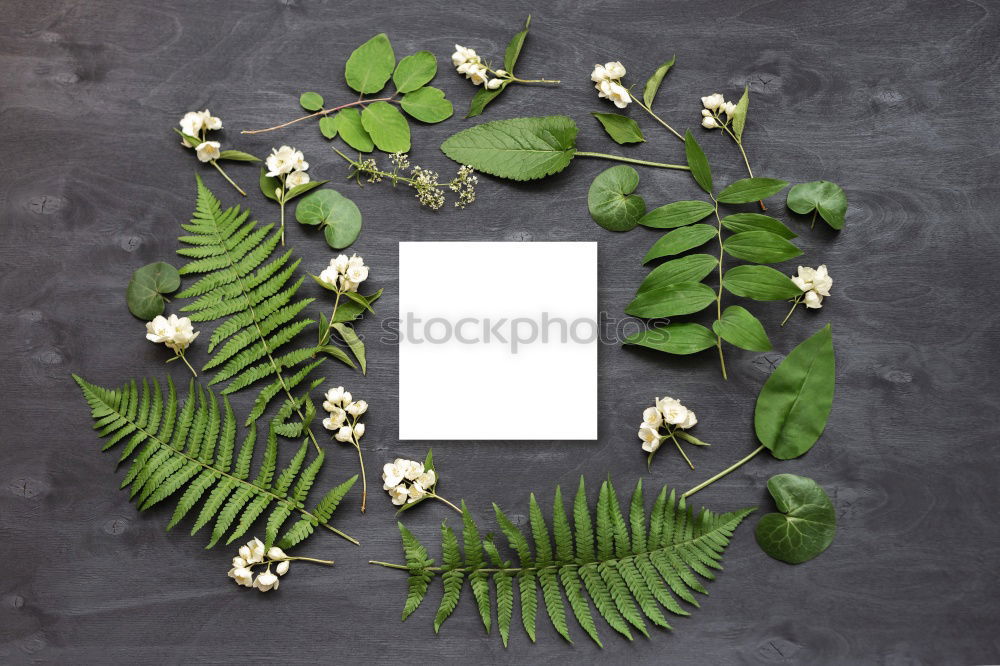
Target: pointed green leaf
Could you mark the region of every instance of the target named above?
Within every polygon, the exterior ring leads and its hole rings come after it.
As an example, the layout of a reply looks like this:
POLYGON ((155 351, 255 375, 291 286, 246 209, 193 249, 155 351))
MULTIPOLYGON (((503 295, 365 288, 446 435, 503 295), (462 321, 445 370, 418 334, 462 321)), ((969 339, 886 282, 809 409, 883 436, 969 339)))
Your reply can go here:
POLYGON ((760 321, 746 309, 740 306, 733 305, 726 308, 721 318, 713 322, 712 328, 719 337, 740 348, 752 351, 762 352, 771 350, 772 346, 760 321))
POLYGON ((736 106, 732 119, 732 130, 736 137, 738 142, 742 140, 742 135, 745 125, 748 110, 749 100, 749 87, 745 86, 744 91, 736 106))
POLYGON ((638 224, 652 228, 669 229, 688 225, 713 214, 715 207, 707 202, 696 200, 689 200, 676 202, 655 208, 647 213, 639 220, 638 224))
POLYGON ((653 269, 643 281, 637 291, 637 295, 673 284, 681 282, 699 282, 718 267, 718 258, 705 254, 693 254, 665 262, 653 269))
POLYGON ((698 312, 716 301, 716 293, 711 287, 699 282, 678 282, 648 290, 637 295, 624 311, 628 314, 637 317, 650 318, 670 317, 698 312))
POLYGON ((789 182, 778 179, 757 177, 738 180, 725 187, 718 196, 717 200, 722 203, 734 204, 747 203, 764 199, 777 193, 787 186, 789 182))
POLYGON ((725 240, 724 247, 727 254, 736 258, 757 263, 778 263, 801 255, 802 251, 792 243, 778 235, 767 231, 747 231, 734 234, 725 240))
POLYGON ((723 277, 723 285, 727 290, 735 295, 763 301, 791 299, 802 294, 802 290, 795 285, 789 277, 774 269, 766 266, 752 265, 741 265, 728 270, 723 277))
POLYGON ((465 117, 468 118, 477 116, 481 114, 487 105, 503 92, 509 83, 509 80, 504 80, 500 87, 492 90, 485 87, 479 87, 472 100, 468 111, 465 117))
POLYGON ((646 107, 652 107, 656 95, 666 74, 676 62, 676 56, 672 56, 671 59, 665 62, 658 67, 645 83, 643 95, 643 101, 646 107))
POLYGON ((242 151, 234 150, 225 150, 220 152, 220 154, 217 159, 224 160, 246 162, 258 162, 262 160, 253 155, 242 151))
POLYGON ((700 187, 707 193, 712 194, 713 188, 713 183, 711 170, 706 156, 697 141, 689 130, 685 132, 685 150, 688 166, 690 167, 692 176, 700 187))
POLYGON ((784 224, 775 218, 766 215, 754 213, 738 213, 723 217, 721 221, 724 227, 736 233, 747 231, 768 231, 789 240, 798 236, 784 224))
POLYGON ((531 18, 530 13, 526 19, 523 29, 514 35, 506 47, 504 59, 504 69, 509 72, 513 73, 515 67, 529 30, 531 18))
POLYGON ((654 259, 678 254, 699 246, 717 236, 718 232, 715 227, 705 224, 695 224, 688 226, 682 227, 669 232, 663 236, 654 244, 643 258, 641 263, 646 263, 654 259))
POLYGON ((717 342, 716 336, 707 328, 697 323, 683 322, 646 329, 630 336, 625 340, 625 344, 631 344, 677 355, 693 354, 715 346, 717 342))
POLYGON ((592 115, 598 120, 612 140, 619 144, 625 144, 645 142, 644 136, 638 125, 633 119, 623 115, 615 113, 601 113, 593 112, 592 115))

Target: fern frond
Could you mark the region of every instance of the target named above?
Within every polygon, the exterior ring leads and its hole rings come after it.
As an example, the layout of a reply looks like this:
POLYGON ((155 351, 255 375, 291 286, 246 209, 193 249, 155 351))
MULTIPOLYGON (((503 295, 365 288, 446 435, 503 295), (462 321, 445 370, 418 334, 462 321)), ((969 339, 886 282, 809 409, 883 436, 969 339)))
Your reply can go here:
POLYGON ((167 529, 176 525, 201 502, 201 508, 191 533, 214 522, 209 548, 228 534, 228 543, 244 535, 258 518, 270 509, 266 525, 266 545, 270 547, 285 521, 296 512, 302 517, 281 540, 282 548, 296 545, 321 525, 357 544, 355 540, 328 524, 334 511, 357 477, 350 479, 329 492, 311 512, 303 507, 323 463, 322 452, 304 466, 309 443, 305 442, 275 479, 278 455, 277 434, 272 424, 256 478, 248 481, 256 442, 256 428, 251 426, 234 461, 237 419, 227 398, 221 404, 213 392, 191 382, 183 406, 179 410, 174 383, 168 379, 166 401, 158 382, 143 382, 140 390, 134 381, 117 390, 101 388, 73 375, 90 407, 99 434, 114 444, 131 434, 123 460, 135 453, 123 484, 142 511, 172 496, 180 496, 167 529))
MULTIPOLYGON (((237 206, 223 210, 220 202, 198 177, 196 209, 189 224, 181 225, 189 235, 180 236, 183 246, 177 253, 192 259, 178 270, 183 275, 200 275, 199 280, 178 295, 183 298, 198 297, 182 308, 193 321, 210 321, 226 318, 212 335, 209 345, 211 351, 222 342, 227 341, 205 365, 204 369, 218 368, 211 384, 230 380, 223 394, 230 394, 267 378, 273 381, 260 389, 246 426, 261 416, 271 401, 283 393, 287 400, 297 400, 285 375, 302 371, 297 366, 316 356, 312 348, 290 352, 286 350, 296 336, 315 322, 300 315, 311 299, 294 300, 303 278, 293 279, 299 260, 289 262, 289 252, 275 257, 281 234, 272 225, 259 225, 237 206)), ((261 508, 260 501, 253 501, 246 509, 247 515, 261 508)), ((313 434, 305 424, 303 431, 319 449, 313 434)), ((244 498, 242 492, 230 500, 235 506, 244 498)), ((310 371, 320 363, 321 361, 305 365, 310 371)), ((306 420, 299 411, 300 421, 306 420)))
POLYGON ((649 637, 646 621, 666 629, 671 628, 664 611, 678 615, 690 614, 673 595, 696 607, 694 592, 707 594, 702 581, 713 579, 734 530, 753 508, 718 515, 704 509, 696 514, 665 487, 655 498, 648 520, 641 481, 637 483, 628 503, 628 515, 623 514, 621 501, 610 480, 601 483, 593 515, 587 500, 583 477, 574 500, 571 526, 560 488, 556 488, 550 529, 533 493, 529 498, 528 518, 530 538, 494 503, 496 521, 516 559, 516 565, 503 560, 491 537, 484 539, 466 506, 462 504, 462 544, 448 524, 442 524, 442 566, 436 566, 426 550, 403 525, 399 524, 406 564, 372 563, 408 571, 408 592, 403 614, 404 620, 420 606, 435 575, 442 576, 445 591, 433 622, 436 633, 456 608, 467 577, 487 631, 491 630, 490 579, 495 589, 497 626, 506 647, 514 611, 514 579, 519 586, 522 623, 530 639, 534 640, 539 586, 545 610, 558 634, 571 641, 566 603, 583 632, 603 648, 594 617, 594 609, 611 628, 631 640, 633 629, 649 637))

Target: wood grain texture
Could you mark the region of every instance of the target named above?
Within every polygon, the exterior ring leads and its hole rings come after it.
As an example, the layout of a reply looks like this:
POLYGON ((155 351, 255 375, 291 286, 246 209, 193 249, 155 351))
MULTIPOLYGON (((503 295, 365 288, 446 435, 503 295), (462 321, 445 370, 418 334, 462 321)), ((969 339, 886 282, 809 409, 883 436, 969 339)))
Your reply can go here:
MULTIPOLYGON (((0 165, 0 320, 3 326, 0 498, 0 659, 5 663, 263 662, 484 663, 945 664, 994 663, 1000 658, 997 560, 1000 457, 998 407, 997 175, 998 9, 996 3, 887 0, 882 2, 484 2, 259 2, 168 0, 157 2, 0 2, 0 128, 4 157, 0 165), (484 631, 469 599, 435 637, 430 607, 400 624, 405 576, 366 564, 368 559, 399 560, 400 550, 388 498, 375 491, 363 517, 354 493, 338 513, 338 525, 363 541, 361 548, 318 534, 302 553, 338 560, 334 570, 296 566, 276 595, 240 590, 225 578, 229 549, 203 550, 204 538, 163 532, 167 507, 140 516, 116 488, 112 457, 101 454, 70 372, 109 386, 129 376, 185 376, 127 312, 122 294, 132 270, 153 260, 174 260, 178 226, 192 211, 195 161, 170 130, 185 110, 208 107, 225 121, 224 145, 260 154, 284 142, 304 149, 315 177, 330 178, 362 208, 365 228, 354 248, 372 267, 372 286, 386 288, 380 313, 396 312, 396 242, 411 240, 595 240, 600 243, 601 307, 618 316, 645 274, 638 260, 658 234, 645 228, 618 235, 598 228, 587 216, 586 188, 604 163, 581 160, 544 182, 515 185, 485 178, 472 210, 423 211, 406 191, 339 183, 344 167, 312 124, 249 138, 237 132, 292 118, 304 89, 349 101, 340 68, 352 48, 375 32, 388 31, 399 55, 430 48, 440 59, 438 82, 463 111, 475 90, 447 67, 455 41, 497 57, 528 11, 534 17, 520 72, 565 80, 559 88, 513 88, 488 108, 483 120, 568 111, 579 121, 584 150, 616 150, 588 112, 609 110, 587 83, 591 64, 620 58, 636 84, 672 53, 679 58, 657 99, 657 110, 680 127, 698 125, 698 97, 719 90, 732 97, 748 82, 753 94, 745 139, 757 172, 798 182, 826 178, 842 184, 851 199, 846 229, 839 235, 792 218, 809 264, 827 263, 837 283, 820 312, 800 312, 779 332, 784 303, 756 305, 777 347, 771 354, 730 353, 730 382, 721 382, 712 352, 677 359, 609 345, 600 350, 601 423, 599 443, 436 443, 443 495, 465 499, 487 526, 492 500, 524 519, 529 489, 549 498, 555 482, 571 487, 581 472, 594 484, 609 473, 623 489, 638 476, 686 488, 753 449, 752 402, 771 364, 819 326, 833 321, 839 373, 829 429, 814 450, 797 461, 757 460, 696 497, 716 510, 770 506, 764 481, 778 471, 808 475, 827 488, 838 510, 838 538, 823 556, 795 568, 770 559, 753 543, 753 516, 728 550, 727 566, 695 615, 675 621, 673 633, 627 643, 601 627, 607 648, 600 652, 575 626, 571 647, 541 618, 537 646, 515 627, 508 650, 484 631), (698 435, 715 446, 693 451, 695 473, 665 450, 649 475, 633 430, 648 399, 668 392, 699 412, 698 435)), ((328 363, 323 373, 371 403, 365 442, 370 469, 395 456, 420 457, 427 445, 396 440, 396 350, 370 320, 367 378, 328 363)), ((454 168, 436 146, 468 122, 457 117, 439 125, 414 127, 413 160, 446 173, 454 168)), ((645 169, 638 190, 652 207, 698 193, 684 174, 645 169)), ((681 145, 634 109, 649 142, 616 149, 641 158, 677 162, 681 145)), ((742 176, 735 147, 717 135, 699 135, 721 182, 742 176)), ((315 273, 331 256, 321 237, 291 222, 289 241, 315 273)), ((428 503, 405 515, 409 528, 431 545, 448 510, 428 503)), ((274 221, 278 211, 256 191, 254 167, 234 165, 229 172, 252 193, 246 201, 261 220, 274 221)), ((353 453, 332 443, 321 488, 354 472, 353 453)), ((238 199, 213 171, 201 170, 209 185, 230 205, 238 199)), ((510 406, 486 405, 485 414, 511 418, 510 406)), ((233 402, 244 415, 252 395, 244 393, 233 402)), ((196 343, 191 360, 204 363, 206 346, 196 343)))

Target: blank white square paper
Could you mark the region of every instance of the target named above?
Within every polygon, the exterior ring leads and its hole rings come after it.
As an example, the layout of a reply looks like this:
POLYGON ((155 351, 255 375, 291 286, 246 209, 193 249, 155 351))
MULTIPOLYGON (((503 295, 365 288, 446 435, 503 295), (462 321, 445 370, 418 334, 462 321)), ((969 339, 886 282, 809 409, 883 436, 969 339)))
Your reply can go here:
POLYGON ((399 438, 406 440, 594 440, 597 436, 597 372, 598 334, 597 291, 597 244, 592 242, 400 242, 399 249, 400 346, 399 351, 399 438))

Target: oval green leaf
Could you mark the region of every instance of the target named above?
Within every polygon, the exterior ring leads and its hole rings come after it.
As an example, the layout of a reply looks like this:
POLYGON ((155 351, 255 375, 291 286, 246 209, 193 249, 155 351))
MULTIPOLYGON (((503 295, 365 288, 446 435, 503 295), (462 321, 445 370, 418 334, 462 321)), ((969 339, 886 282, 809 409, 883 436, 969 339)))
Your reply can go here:
POLYGON ((395 67, 395 56, 390 42, 386 34, 380 33, 363 44, 353 51, 345 64, 345 80, 351 88, 360 93, 367 94, 378 92, 383 88, 391 76, 395 67))
POLYGON ((646 329, 625 339, 625 343, 645 347, 672 354, 683 355, 696 353, 716 345, 716 336, 701 324, 684 322, 646 329))
POLYGON ((315 92, 305 92, 300 95, 299 101, 302 108, 308 111, 317 111, 323 108, 324 98, 319 94, 315 92))
POLYGON ((680 282, 699 282, 718 266, 717 258, 704 254, 694 254, 665 262, 652 270, 643 281, 637 291, 637 295, 647 291, 680 282))
POLYGON ((746 350, 762 352, 771 350, 772 346, 762 324, 756 317, 743 307, 734 305, 726 308, 721 318, 713 322, 712 328, 715 333, 724 340, 735 346, 746 350))
POLYGON ((225 150, 220 152, 220 154, 217 159, 224 160, 246 162, 259 162, 261 160, 255 156, 246 152, 237 150, 225 150))
POLYGON ((714 206, 706 202, 697 200, 685 200, 664 205, 650 211, 639 220, 639 224, 647 227, 664 229, 684 226, 703 219, 714 212, 714 206))
POLYGON ((829 324, 798 345, 771 374, 758 395, 754 417, 755 430, 759 440, 777 458, 785 460, 801 456, 815 444, 825 427, 833 401, 835 378, 835 363, 831 329, 829 324))
POLYGON ((618 144, 625 144, 643 142, 646 141, 641 130, 636 122, 632 119, 624 115, 613 113, 600 113, 594 112, 592 114, 601 124, 609 136, 618 144))
POLYGON ((361 152, 371 152, 374 148, 374 142, 363 126, 360 112, 355 108, 346 108, 337 113, 337 127, 341 138, 351 147, 361 152))
POLYGON ((399 62, 392 76, 394 85, 399 93, 408 93, 414 91, 430 82, 436 74, 437 68, 437 62, 435 56, 431 52, 424 50, 405 57, 399 62))
POLYGON ((684 137, 686 158, 687 163, 691 170, 691 173, 697 184, 706 192, 711 194, 713 190, 713 183, 711 170, 706 156, 691 132, 687 130, 684 137))
POLYGON ((734 182, 722 190, 716 199, 722 203, 734 204, 745 203, 761 200, 775 194, 788 185, 787 181, 770 178, 746 178, 734 182))
POLYGON ((789 209, 800 214, 805 214, 816 210, 821 218, 832 228, 838 230, 843 228, 848 204, 846 195, 842 188, 830 181, 820 181, 798 184, 792 187, 788 193, 786 203, 789 209))
POLYGON ((716 301, 716 294, 712 288, 700 282, 679 282, 648 290, 638 294, 634 300, 626 307, 625 312, 630 315, 638 317, 649 318, 671 317, 698 312, 716 301))
POLYGON ((826 492, 812 479, 791 474, 779 474, 769 479, 767 486, 780 513, 769 513, 762 517, 755 530, 756 540, 763 551, 773 558, 791 564, 798 564, 814 558, 827 549, 834 539, 836 530, 836 515, 834 507, 826 492))
POLYGON ((403 110, 416 119, 428 123, 438 123, 454 115, 452 102, 446 99, 443 91, 435 87, 425 86, 404 95, 400 103, 403 110))
POLYGON ((306 196, 296 205, 295 218, 301 224, 324 227, 324 234, 329 245, 335 249, 342 249, 351 245, 360 233, 362 221, 361 213, 356 205, 349 199, 332 189, 321 189, 306 196))
POLYGON ((766 215, 755 213, 738 213, 724 217, 721 221, 724 227, 736 233, 748 231, 768 231, 786 239, 792 239, 798 236, 784 224, 775 218, 766 215))
POLYGON ((126 300, 129 311, 137 318, 148 321, 163 313, 166 300, 163 294, 171 294, 180 287, 180 276, 178 270, 173 266, 165 262, 155 262, 142 267, 135 271, 127 287, 126 294, 126 300))
POLYGON ((465 117, 468 118, 480 115, 488 104, 501 94, 508 85, 509 80, 505 79, 499 88, 491 90, 481 86, 474 95, 467 113, 465 117))
POLYGON ((319 128, 324 137, 328 139, 332 139, 336 137, 338 133, 338 128, 337 115, 332 116, 324 116, 319 121, 319 128))
POLYGON ((368 132, 374 144, 378 149, 387 153, 404 153, 409 152, 411 144, 409 125, 405 118, 396 107, 387 102, 381 101, 366 105, 361 115, 363 128, 368 132))
POLYGON ((448 157, 461 164, 471 165, 475 170, 499 177, 522 181, 541 178, 561 171, 568 166, 576 152, 575 143, 578 128, 572 119, 563 115, 519 118, 489 122, 461 131, 450 137, 442 144, 441 149, 448 157))
POLYGON ((267 176, 267 170, 262 167, 260 171, 259 182, 259 186, 261 191, 264 196, 276 202, 280 202, 277 191, 281 189, 281 181, 276 177, 267 176))
POLYGON ((802 294, 801 290, 793 283, 789 277, 770 267, 753 265, 741 265, 728 270, 723 277, 723 286, 731 293, 735 295, 761 301, 784 300, 791 299, 802 294))
POLYGON ((697 224, 679 228, 667 233, 652 246, 641 262, 645 263, 657 258, 678 254, 703 244, 718 234, 716 228, 705 224, 697 224))
POLYGON ((802 254, 801 249, 782 237, 767 231, 747 231, 731 235, 724 243, 724 249, 730 255, 736 258, 758 263, 776 263, 790 259, 802 254))
POLYGON ((672 56, 671 59, 660 65, 649 78, 645 84, 643 94, 643 99, 645 106, 652 107, 655 96, 658 91, 663 79, 676 60, 676 56, 672 56))
POLYGON ((624 165, 618 165, 609 168, 599 174, 592 183, 588 192, 588 209, 595 222, 604 228, 613 231, 626 231, 632 229, 645 212, 645 203, 641 196, 632 194, 638 185, 639 177, 635 169, 624 165))

